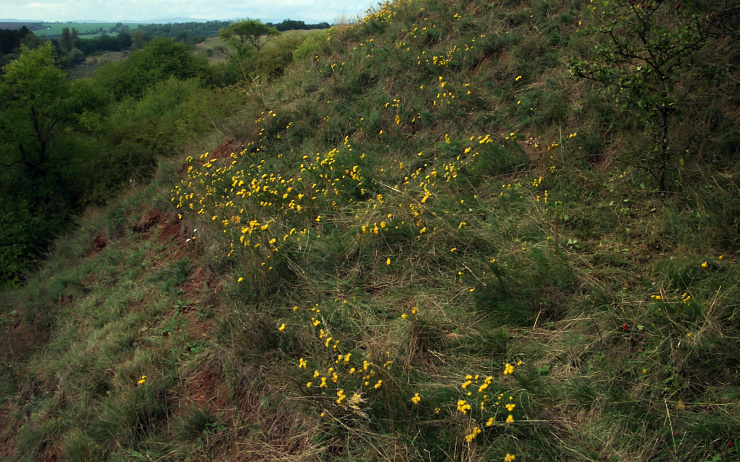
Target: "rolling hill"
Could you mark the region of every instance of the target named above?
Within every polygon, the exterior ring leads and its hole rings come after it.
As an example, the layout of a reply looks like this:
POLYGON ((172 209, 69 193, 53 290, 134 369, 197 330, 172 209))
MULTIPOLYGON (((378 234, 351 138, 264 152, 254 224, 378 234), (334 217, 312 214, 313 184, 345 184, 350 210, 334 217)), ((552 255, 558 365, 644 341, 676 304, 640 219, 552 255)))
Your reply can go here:
POLYGON ((79 219, 79 229, 59 241, 42 269, 18 289, 0 297, 0 324, 5 350, 0 371, 0 456, 8 460, 584 460, 731 460, 738 456, 739 411, 740 201, 737 16, 718 2, 646 3, 527 0, 488 1, 400 0, 379 7, 357 23, 309 36, 283 77, 242 87, 248 102, 204 142, 212 147, 160 163, 156 178, 149 185, 137 185, 105 209, 90 210, 79 219))

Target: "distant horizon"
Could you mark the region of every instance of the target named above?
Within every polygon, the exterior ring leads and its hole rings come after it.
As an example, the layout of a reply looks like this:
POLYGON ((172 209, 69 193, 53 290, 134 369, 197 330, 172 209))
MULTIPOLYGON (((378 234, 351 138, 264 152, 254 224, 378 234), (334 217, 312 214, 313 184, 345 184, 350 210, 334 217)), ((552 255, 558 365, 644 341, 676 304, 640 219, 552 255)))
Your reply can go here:
POLYGON ((16 0, 0 0, 0 11, 11 19, 0 19, 5 22, 75 22, 150 23, 228 21, 246 18, 258 19, 264 22, 277 22, 287 19, 299 20, 307 23, 334 22, 340 16, 358 17, 379 4, 379 0, 361 0, 357 1, 337 0, 272 0, 268 2, 258 2, 247 0, 223 0, 215 5, 209 0, 170 0, 166 2, 152 2, 148 0, 123 0, 115 2, 99 0, 45 0, 38 2, 21 3, 16 0))
MULTIPOLYGON (((29 19, 0 18, 0 23, 59 23, 63 24, 68 23, 76 23, 125 24, 156 24, 179 23, 196 22, 203 23, 210 22, 235 21, 248 18, 247 17, 220 19, 196 19, 183 17, 181 18, 165 18, 150 20, 103 20, 99 19, 69 20, 51 20, 29 19)), ((299 18, 288 17, 279 19, 274 18, 270 19, 255 18, 251 17, 249 19, 258 19, 263 22, 279 23, 286 20, 302 21, 308 24, 316 24, 324 22, 332 24, 335 20, 307 20, 299 18)))

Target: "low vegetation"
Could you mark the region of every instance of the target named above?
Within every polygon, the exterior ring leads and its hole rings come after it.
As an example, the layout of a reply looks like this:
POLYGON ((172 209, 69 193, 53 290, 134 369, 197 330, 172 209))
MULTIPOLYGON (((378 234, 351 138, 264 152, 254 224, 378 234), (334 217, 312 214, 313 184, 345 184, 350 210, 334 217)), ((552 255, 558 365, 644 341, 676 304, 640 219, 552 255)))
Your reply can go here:
POLYGON ((157 162, 156 176, 100 208, 88 208, 34 276, 0 298, 0 326, 6 348, 0 374, 0 455, 9 459, 126 460, 672 460, 735 460, 740 426, 739 316, 740 172, 738 168, 738 15, 723 3, 593 3, 585 2, 396 0, 370 12, 358 23, 316 34, 281 50, 292 57, 269 80, 253 60, 242 84, 207 94, 186 70, 206 65, 196 59, 183 69, 147 67, 145 54, 108 71, 122 80, 107 90, 122 102, 109 117, 110 130, 121 128, 120 142, 169 147, 173 152, 157 162), (193 117, 211 118, 187 144, 153 121, 162 118, 185 134, 193 117), (184 95, 189 102, 208 97, 214 112, 202 115, 203 102, 160 113, 184 95))

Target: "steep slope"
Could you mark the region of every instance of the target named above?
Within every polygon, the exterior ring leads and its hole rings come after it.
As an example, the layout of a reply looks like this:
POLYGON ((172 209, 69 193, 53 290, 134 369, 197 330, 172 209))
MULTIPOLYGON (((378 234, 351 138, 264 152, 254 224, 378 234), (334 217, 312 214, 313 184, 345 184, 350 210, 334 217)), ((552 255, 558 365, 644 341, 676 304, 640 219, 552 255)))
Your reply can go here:
MULTIPOLYGON (((738 43, 714 29, 666 78, 678 91, 670 117, 670 160, 655 139, 650 75, 634 87, 635 63, 610 62, 622 85, 610 94, 604 59, 591 52, 594 44, 609 49, 609 35, 588 32, 592 27, 634 37, 617 27, 643 15, 612 23, 618 9, 586 3, 407 0, 384 5, 357 24, 313 37, 296 52, 302 59, 277 82, 249 86, 250 103, 220 131, 234 140, 209 153, 189 155, 180 165, 162 165, 157 182, 83 222, 81 232, 63 241, 45 269, 22 291, 7 296, 1 313, 9 348, 2 377, 5 456, 10 459, 309 460, 703 460, 737 456, 738 406, 738 216, 738 43), (18 339, 34 334, 40 349, 18 339)), ((693 16, 710 18, 715 9, 682 11, 655 1, 654 27, 691 34, 693 16)))

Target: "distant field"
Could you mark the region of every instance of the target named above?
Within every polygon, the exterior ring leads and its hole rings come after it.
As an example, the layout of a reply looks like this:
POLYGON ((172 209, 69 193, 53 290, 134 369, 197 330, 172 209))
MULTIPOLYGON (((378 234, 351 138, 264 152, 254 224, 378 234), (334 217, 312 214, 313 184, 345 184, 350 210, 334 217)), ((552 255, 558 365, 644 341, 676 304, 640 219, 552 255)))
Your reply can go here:
POLYGON ((110 62, 116 62, 121 61, 127 58, 131 51, 121 51, 117 52, 111 51, 109 52, 98 52, 86 58, 84 65, 104 64, 110 62))
MULTIPOLYGON (((92 34, 90 35, 80 35, 81 38, 92 38, 98 34, 92 35, 100 30, 101 28, 109 34, 116 25, 116 23, 78 23, 70 22, 68 23, 43 23, 44 29, 36 30, 33 33, 38 36, 59 36, 64 28, 77 29, 82 34, 92 34)), ((137 28, 140 24, 126 24, 132 30, 137 28)))
POLYGON ((204 53, 207 55, 209 63, 211 64, 228 61, 228 56, 217 49, 225 45, 224 41, 217 37, 207 39, 202 42, 195 44, 194 49, 196 53, 204 53))
POLYGON ((89 34, 79 35, 80 40, 81 39, 90 39, 106 35, 113 37, 117 36, 119 32, 106 32, 102 33, 98 32, 99 33, 89 34))

